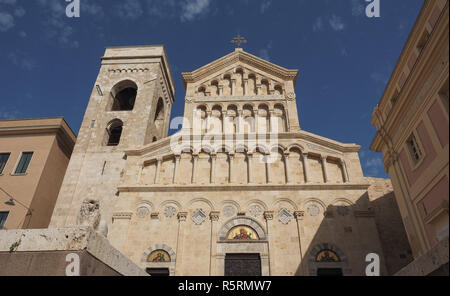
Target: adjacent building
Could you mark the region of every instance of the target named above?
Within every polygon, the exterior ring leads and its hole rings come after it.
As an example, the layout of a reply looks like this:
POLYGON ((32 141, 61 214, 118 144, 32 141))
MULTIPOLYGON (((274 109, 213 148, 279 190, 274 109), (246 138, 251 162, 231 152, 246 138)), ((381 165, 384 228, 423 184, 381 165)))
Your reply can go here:
POLYGON ((48 227, 62 182, 76 139, 75 135, 63 118, 46 118, 42 119, 16 120, 0 121, 0 229, 32 229, 48 227))
POLYGON ((386 171, 390 174, 401 213, 414 257, 423 267, 418 267, 413 264, 401 274, 428 274, 448 270, 449 200, 449 13, 448 0, 426 0, 408 39, 381 100, 373 112, 372 124, 376 126, 377 132, 370 149, 384 153, 384 163, 386 171), (427 256, 434 257, 435 264, 425 264, 427 256), (445 251, 441 252, 442 247, 445 251))

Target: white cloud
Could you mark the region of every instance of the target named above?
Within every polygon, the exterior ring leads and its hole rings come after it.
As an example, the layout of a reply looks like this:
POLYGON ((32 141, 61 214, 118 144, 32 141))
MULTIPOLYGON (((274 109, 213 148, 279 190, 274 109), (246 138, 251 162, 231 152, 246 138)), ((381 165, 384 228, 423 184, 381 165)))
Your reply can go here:
POLYGON ((337 16, 333 14, 331 18, 329 19, 329 23, 331 27, 334 31, 342 31, 345 29, 345 25, 343 21, 342 22, 342 18, 337 16))
POLYGON ((23 53, 19 52, 13 52, 8 55, 8 60, 12 62, 15 65, 21 68, 29 71, 33 70, 36 66, 36 62, 31 58, 23 53))
POLYGON ((373 81, 379 83, 383 84, 387 84, 389 78, 388 77, 386 74, 383 74, 379 72, 373 72, 370 76, 373 81))
POLYGON ((360 16, 364 14, 365 8, 362 2, 364 0, 351 0, 352 15, 355 16, 360 16))
POLYGON ((272 48, 272 41, 270 41, 265 48, 261 49, 260 49, 259 53, 259 57, 267 61, 270 61, 270 55, 269 53, 272 48))
POLYGON ((271 6, 272 2, 271 0, 263 0, 261 4, 260 10, 263 15, 269 8, 271 6))
POLYGON ((4 12, 0 12, 0 30, 1 32, 5 32, 9 30, 15 26, 14 18, 11 14, 4 12))
POLYGON ((127 20, 133 20, 137 19, 142 16, 143 12, 143 9, 139 0, 127 0, 129 1, 124 1, 121 3, 115 6, 115 13, 121 18, 127 20))
POLYGON ((17 1, 15 0, 0 0, 0 4, 3 4, 12 5, 16 4, 17 1))
POLYGON ((21 113, 19 111, 15 110, 10 111, 2 109, 0 109, 0 120, 10 120, 19 118, 21 115, 21 113))
POLYGON ((196 17, 201 15, 206 12, 209 8, 211 0, 185 0, 182 5, 182 9, 180 19, 181 17, 181 21, 191 21, 195 19, 196 17))
POLYGON ((315 32, 322 31, 323 29, 323 22, 322 17, 318 17, 313 25, 313 31, 315 32))

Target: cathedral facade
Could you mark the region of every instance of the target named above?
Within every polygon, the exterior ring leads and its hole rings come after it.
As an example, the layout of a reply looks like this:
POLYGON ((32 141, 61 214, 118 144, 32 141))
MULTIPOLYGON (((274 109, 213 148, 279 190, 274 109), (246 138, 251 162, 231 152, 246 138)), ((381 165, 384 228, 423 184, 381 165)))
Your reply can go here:
POLYGON ((295 88, 298 72, 275 65, 237 48, 234 52, 183 76, 186 91, 184 119, 172 121, 173 126, 182 125, 181 131, 168 138, 171 109, 174 102, 174 84, 164 46, 141 46, 137 47, 111 47, 106 49, 52 219, 50 228, 63 228, 80 224, 80 208, 93 207, 98 209, 101 217, 94 226, 107 237, 113 246, 149 273, 185 276, 224 275, 366 275, 366 256, 373 253, 379 255, 381 274, 387 274, 382 244, 371 204, 370 185, 363 174, 358 153, 361 146, 341 143, 302 130, 299 123, 295 88))

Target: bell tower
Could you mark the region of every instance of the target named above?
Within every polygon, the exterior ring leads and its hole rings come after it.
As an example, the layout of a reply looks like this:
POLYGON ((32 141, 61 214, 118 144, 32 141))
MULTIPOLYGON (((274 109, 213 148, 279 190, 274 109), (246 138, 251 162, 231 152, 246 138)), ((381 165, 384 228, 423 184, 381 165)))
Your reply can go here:
POLYGON ((117 197, 117 187, 123 174, 126 160, 125 151, 139 148, 167 137, 168 133, 171 109, 174 101, 174 84, 166 53, 164 46, 129 46, 125 47, 107 47, 101 65, 87 108, 51 221, 50 227, 63 227, 75 225, 78 212, 84 200, 89 199, 99 201, 101 215, 103 220, 110 222, 114 205, 114 201, 117 197))

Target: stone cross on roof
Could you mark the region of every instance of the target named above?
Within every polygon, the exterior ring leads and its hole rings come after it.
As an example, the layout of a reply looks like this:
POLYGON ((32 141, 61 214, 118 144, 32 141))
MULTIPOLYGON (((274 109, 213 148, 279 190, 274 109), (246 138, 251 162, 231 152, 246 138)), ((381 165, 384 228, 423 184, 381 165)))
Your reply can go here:
POLYGON ((241 47, 241 44, 246 44, 247 42, 247 40, 239 34, 235 38, 231 40, 231 43, 236 44, 238 49, 239 48, 241 47))

